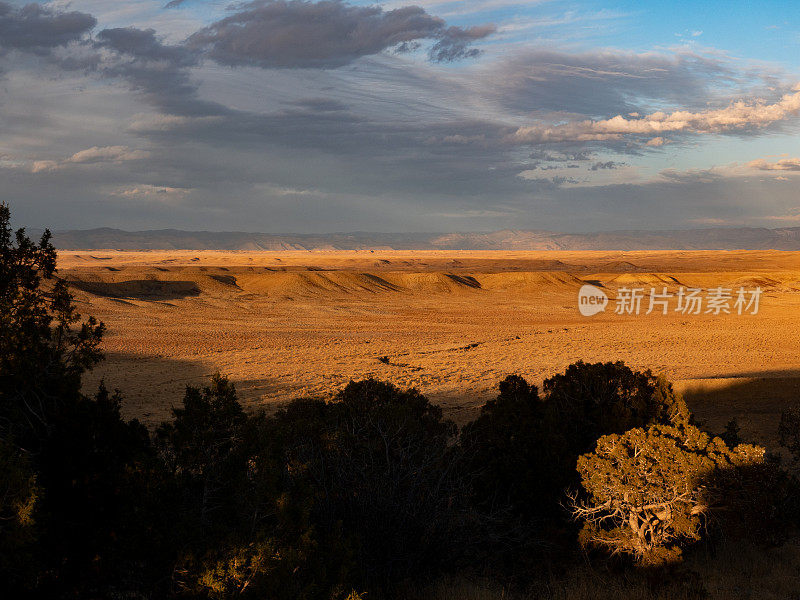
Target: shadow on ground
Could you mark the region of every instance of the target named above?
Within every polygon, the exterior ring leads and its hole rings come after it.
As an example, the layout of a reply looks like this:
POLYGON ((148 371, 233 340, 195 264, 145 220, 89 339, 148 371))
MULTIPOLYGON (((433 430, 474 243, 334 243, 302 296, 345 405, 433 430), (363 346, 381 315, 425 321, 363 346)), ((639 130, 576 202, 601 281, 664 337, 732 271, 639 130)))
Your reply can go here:
POLYGON ((117 282, 93 281, 86 281, 75 279, 71 279, 66 282, 71 287, 98 296, 117 299, 130 299, 160 301, 167 300, 175 300, 200 295, 200 290, 195 282, 191 281, 132 280, 117 282))
MULTIPOLYGON (((211 376, 218 370, 215 366, 204 361, 196 361, 155 356, 121 353, 107 353, 106 358, 98 367, 84 376, 84 393, 93 395, 102 379, 110 390, 119 389, 123 394, 122 414, 127 419, 137 418, 148 426, 153 426, 171 418, 171 409, 181 405, 186 386, 202 386, 207 384, 211 376)), ((273 410, 279 407, 277 403, 264 403, 261 397, 281 387, 281 383, 269 377, 243 380, 233 378, 240 401, 246 410, 266 409, 273 410)))
POLYGON ((779 450, 778 429, 781 412, 789 407, 800 405, 800 370, 787 370, 738 373, 719 378, 684 380, 676 383, 676 387, 683 395, 689 407, 708 431, 721 434, 729 420, 735 418, 741 428, 741 437, 765 446, 771 450, 779 450))

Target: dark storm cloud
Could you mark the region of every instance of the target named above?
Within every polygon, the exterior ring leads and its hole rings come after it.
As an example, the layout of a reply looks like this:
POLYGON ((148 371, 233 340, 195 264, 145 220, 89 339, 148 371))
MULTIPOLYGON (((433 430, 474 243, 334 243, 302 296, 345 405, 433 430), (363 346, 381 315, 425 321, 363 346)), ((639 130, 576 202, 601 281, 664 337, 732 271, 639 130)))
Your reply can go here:
POLYGON ((102 46, 112 49, 120 53, 128 55, 136 59, 146 61, 164 61, 175 67, 183 67, 194 66, 198 61, 197 54, 182 46, 173 46, 165 45, 157 38, 155 30, 149 29, 145 30, 129 27, 102 30, 97 36, 98 43, 102 46))
POLYGON ((164 112, 179 115, 210 115, 223 114, 228 111, 218 104, 201 100, 198 96, 197 85, 191 78, 189 68, 198 64, 201 58, 197 52, 182 45, 167 45, 159 40, 154 29, 143 30, 135 28, 104 29, 96 37, 95 47, 99 50, 113 51, 110 56, 103 55, 96 69, 104 78, 118 78, 127 82, 131 88, 144 94, 149 101, 164 112))
POLYGON ((165 45, 154 30, 130 27, 100 30, 93 39, 87 38, 63 51, 49 56, 48 61, 62 70, 98 77, 102 79, 124 81, 133 90, 140 93, 152 105, 167 114, 186 115, 204 115, 223 114, 228 111, 223 106, 202 100, 198 97, 197 84, 191 77, 190 68, 199 64, 201 57, 198 52, 181 45, 165 45))
POLYGON ((471 43, 494 33, 495 29, 494 25, 484 25, 467 28, 449 27, 440 35, 438 40, 430 50, 429 55, 433 62, 451 62, 467 58, 476 58, 482 50, 470 47, 471 43))
POLYGON ((4 2, 0 2, 0 50, 16 49, 41 54, 47 54, 54 48, 79 40, 96 25, 96 19, 91 15, 79 12, 56 12, 36 4, 29 4, 18 8, 4 2))
POLYGON ((339 0, 323 0, 317 3, 300 0, 257 0, 238 7, 237 12, 195 33, 187 40, 191 47, 206 49, 211 57, 222 64, 234 66, 250 65, 268 68, 333 68, 345 65, 360 57, 375 54, 393 47, 401 51, 413 49, 420 40, 436 40, 430 51, 430 59, 436 62, 445 62, 477 56, 478 50, 470 47, 471 43, 492 33, 494 26, 481 26, 468 28, 448 27, 443 19, 430 15, 421 7, 411 6, 385 11, 377 6, 364 7, 352 5, 339 0))

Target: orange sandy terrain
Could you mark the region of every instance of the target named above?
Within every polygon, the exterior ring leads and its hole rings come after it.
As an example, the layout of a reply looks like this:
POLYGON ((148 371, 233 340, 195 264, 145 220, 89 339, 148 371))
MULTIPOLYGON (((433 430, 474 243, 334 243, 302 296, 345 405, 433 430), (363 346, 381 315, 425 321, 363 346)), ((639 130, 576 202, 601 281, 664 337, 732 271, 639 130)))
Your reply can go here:
POLYGON ((187 251, 70 251, 59 254, 60 275, 70 282, 83 313, 96 315, 107 324, 107 360, 86 382, 93 388, 101 377, 125 393, 124 413, 152 424, 168 417, 170 408, 180 402, 185 384, 200 384, 217 369, 233 378, 245 406, 269 408, 299 395, 327 395, 354 378, 375 377, 420 389, 460 423, 472 418, 506 375, 516 372, 537 383, 577 360, 594 361, 622 360, 635 368, 649 368, 675 382, 697 414, 714 431, 736 416, 745 434, 773 447, 780 409, 800 399, 800 253, 759 251, 580 252, 427 251, 245 252, 187 251), (685 315, 674 311, 674 297, 668 315, 645 315, 650 287, 664 288, 675 294, 679 287, 763 289, 758 314, 685 315), (586 282, 603 287, 611 300, 606 312, 584 318, 578 311, 577 290, 586 282), (619 287, 645 289, 641 315, 620 315, 613 313, 619 287))

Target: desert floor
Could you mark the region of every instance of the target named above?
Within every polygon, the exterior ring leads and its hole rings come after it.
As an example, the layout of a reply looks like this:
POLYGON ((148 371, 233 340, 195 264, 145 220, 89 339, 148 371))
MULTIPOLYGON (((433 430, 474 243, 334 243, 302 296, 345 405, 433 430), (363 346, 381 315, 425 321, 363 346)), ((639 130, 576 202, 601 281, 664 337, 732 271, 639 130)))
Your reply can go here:
POLYGON ((374 377, 419 388, 459 423, 471 419, 507 374, 519 373, 537 384, 575 361, 621 361, 665 375, 683 392, 696 414, 713 431, 721 430, 729 419, 736 416, 745 435, 773 447, 781 408, 800 401, 800 253, 759 251, 615 252, 428 252, 376 250, 365 252, 70 251, 59 254, 59 274, 70 282, 82 313, 95 315, 107 324, 106 361, 86 382, 94 388, 101 377, 125 394, 124 414, 152 424, 169 417, 171 407, 180 403, 185 384, 201 384, 216 370, 233 378, 245 406, 271 409, 292 398, 305 395, 326 396, 353 379, 374 377), (763 289, 758 314, 731 314, 681 314, 673 297, 666 316, 658 309, 646 316, 650 287, 659 292, 666 286, 671 294, 681 288, 728 288, 763 289), (578 290, 587 281, 603 288, 611 299, 606 311, 589 318, 578 312, 578 290), (615 314, 619 288, 643 288, 642 314, 615 314))

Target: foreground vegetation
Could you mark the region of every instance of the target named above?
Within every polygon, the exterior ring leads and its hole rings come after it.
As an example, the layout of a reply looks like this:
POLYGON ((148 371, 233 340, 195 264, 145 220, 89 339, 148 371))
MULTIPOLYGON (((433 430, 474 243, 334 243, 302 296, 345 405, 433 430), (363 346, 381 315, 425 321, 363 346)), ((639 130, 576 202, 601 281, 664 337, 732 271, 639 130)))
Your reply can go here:
MULTIPOLYGON (((310 398, 294 400, 273 415, 244 413, 231 382, 217 374, 204 389, 189 387, 172 420, 152 431, 120 417, 121 394, 102 387, 90 398, 82 393, 81 375, 100 361, 104 325, 77 315, 66 286, 55 276, 56 256, 47 233, 38 244, 10 230, 8 208, 0 207, 0 583, 8 597, 155 598, 485 598, 530 597, 565 598, 752 597, 767 596, 753 579, 758 568, 798 569, 793 540, 800 492, 789 465, 740 439, 735 422, 717 437, 702 430, 668 382, 620 363, 576 364, 545 381, 541 391, 514 374, 500 383, 498 397, 485 405, 477 419, 460 430, 421 394, 375 380, 352 382, 328 401, 310 398)), ((788 410, 780 421, 781 442, 800 459, 800 412, 788 410)), ((777 597, 788 597, 798 583, 786 575, 775 589, 777 597)))

